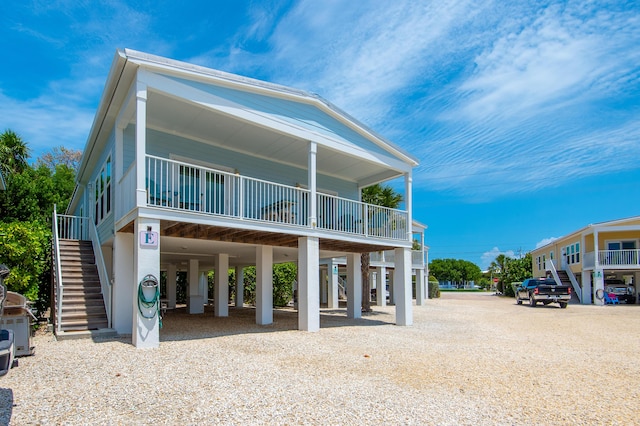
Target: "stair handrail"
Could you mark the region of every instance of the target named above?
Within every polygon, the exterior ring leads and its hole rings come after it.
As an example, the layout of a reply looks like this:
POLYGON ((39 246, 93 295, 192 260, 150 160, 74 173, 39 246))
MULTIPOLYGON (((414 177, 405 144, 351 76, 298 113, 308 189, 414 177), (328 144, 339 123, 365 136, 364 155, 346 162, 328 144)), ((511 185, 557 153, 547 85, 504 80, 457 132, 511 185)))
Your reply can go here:
MULTIPOLYGON (((548 271, 550 270, 555 281, 559 285, 563 283, 559 276, 557 270, 555 266, 555 260, 550 260, 546 262, 548 271)), ((580 303, 582 303, 582 290, 577 283, 574 276, 571 280, 571 276, 568 272, 567 274, 569 277, 574 291, 579 299, 580 303)), ((564 271, 567 272, 566 268, 564 271)))
POLYGON ((57 306, 54 316, 55 325, 57 332, 61 332, 61 321, 60 319, 62 311, 62 300, 63 288, 60 258, 60 252, 58 234, 58 222, 56 206, 54 203, 52 222, 52 229, 55 263, 56 289, 57 299, 55 302, 57 306))
POLYGON ((111 283, 109 279, 102 251, 96 226, 92 220, 88 220, 89 226, 89 234, 92 244, 96 266, 97 267, 101 288, 101 292, 103 296, 103 300, 105 304, 105 308, 107 316, 108 328, 112 327, 111 308, 112 298, 111 283))
POLYGON ((575 292, 578 297, 580 303, 583 303, 583 299, 582 288, 579 283, 578 283, 576 278, 575 275, 571 269, 567 267, 567 268, 563 270, 566 272, 571 282, 575 292))

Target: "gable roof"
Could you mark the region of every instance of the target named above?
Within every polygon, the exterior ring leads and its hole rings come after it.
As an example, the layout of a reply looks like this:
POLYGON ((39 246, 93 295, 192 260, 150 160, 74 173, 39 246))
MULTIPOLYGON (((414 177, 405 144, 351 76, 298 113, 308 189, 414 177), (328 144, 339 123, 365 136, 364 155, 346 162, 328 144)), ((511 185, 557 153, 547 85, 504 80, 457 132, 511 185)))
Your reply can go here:
MULTIPOLYGON (((199 127, 204 136, 214 118, 231 123, 252 123, 254 134, 265 128, 270 131, 259 133, 263 144, 251 146, 252 154, 262 149, 266 155, 274 155, 267 148, 285 140, 299 140, 315 141, 328 151, 336 151, 334 157, 324 156, 325 163, 318 162, 318 171, 331 175, 347 172, 363 186, 387 180, 401 175, 417 165, 418 159, 379 135, 320 96, 304 91, 128 49, 116 52, 100 103, 85 148, 78 174, 79 182, 87 170, 91 171, 96 165, 91 152, 105 143, 123 104, 130 93, 131 84, 139 73, 148 80, 149 94, 156 102, 149 101, 147 117, 153 117, 152 111, 156 111, 156 122, 149 121, 150 126, 164 124, 172 120, 171 132, 176 127, 188 125, 169 112, 179 110, 188 111, 205 110, 210 112, 200 123, 188 122, 189 133, 197 138, 199 127), (361 168, 361 175, 354 175, 356 159, 360 164, 387 164, 386 168, 361 168), (339 152, 347 148, 354 154, 352 163, 346 162, 339 152)), ((306 151, 302 148, 297 154, 286 148, 287 156, 303 164, 306 159, 306 151)), ((234 141, 234 148, 243 150, 243 145, 234 141)))

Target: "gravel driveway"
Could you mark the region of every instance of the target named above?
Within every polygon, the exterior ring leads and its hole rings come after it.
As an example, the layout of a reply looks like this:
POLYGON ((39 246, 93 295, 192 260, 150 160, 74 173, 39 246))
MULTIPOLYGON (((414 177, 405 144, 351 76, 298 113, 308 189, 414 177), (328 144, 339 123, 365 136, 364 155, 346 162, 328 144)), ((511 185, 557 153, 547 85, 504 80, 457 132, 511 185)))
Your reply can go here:
POLYGON ((50 333, 35 336, 36 356, 20 358, 20 365, 0 380, 0 424, 24 425, 35 424, 143 424, 355 424, 469 425, 486 424, 639 424, 640 414, 640 306, 571 306, 561 310, 555 305, 532 308, 516 305, 514 299, 484 294, 444 294, 441 299, 427 301, 425 306, 414 306, 414 326, 394 326, 394 307, 374 307, 374 312, 359 320, 346 320, 344 310, 323 310, 319 333, 296 331, 297 316, 292 310, 276 310, 272 326, 257 326, 253 309, 230 309, 230 318, 215 318, 210 312, 193 317, 174 311, 166 314, 159 350, 138 350, 129 344, 131 338, 55 342, 50 333))

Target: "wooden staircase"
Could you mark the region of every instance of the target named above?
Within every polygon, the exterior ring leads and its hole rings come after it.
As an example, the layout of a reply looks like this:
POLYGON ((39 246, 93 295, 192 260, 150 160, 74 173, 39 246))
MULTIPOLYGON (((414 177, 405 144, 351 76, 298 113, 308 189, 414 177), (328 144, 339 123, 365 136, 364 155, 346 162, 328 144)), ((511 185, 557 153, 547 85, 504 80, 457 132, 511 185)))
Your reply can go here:
MULTIPOLYGON (((63 289, 62 294, 62 305, 61 312, 57 311, 57 303, 54 306, 56 319, 60 324, 62 332, 84 330, 96 330, 108 327, 108 323, 101 286, 91 241, 59 239, 61 273, 63 289)), ((57 302, 57 293, 54 300, 57 302)))

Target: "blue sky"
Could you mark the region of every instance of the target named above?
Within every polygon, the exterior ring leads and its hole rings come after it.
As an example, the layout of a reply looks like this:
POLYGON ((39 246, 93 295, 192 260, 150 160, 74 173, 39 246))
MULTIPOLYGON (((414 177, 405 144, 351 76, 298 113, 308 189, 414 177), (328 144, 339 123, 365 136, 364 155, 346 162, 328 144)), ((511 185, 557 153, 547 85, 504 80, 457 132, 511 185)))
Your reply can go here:
POLYGON ((53 1, 5 0, 0 3, 0 37, 5 60, 0 70, 0 129, 13 129, 29 143, 34 158, 56 146, 83 149, 116 48, 126 47, 318 93, 421 160, 414 174, 414 218, 429 226, 426 236, 431 258, 464 258, 484 267, 499 254, 516 255, 527 252, 543 242, 592 223, 640 215, 640 5, 634 1, 419 1, 415 0, 199 1, 53 1))

